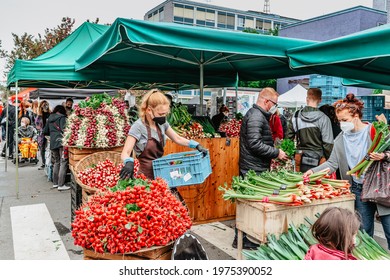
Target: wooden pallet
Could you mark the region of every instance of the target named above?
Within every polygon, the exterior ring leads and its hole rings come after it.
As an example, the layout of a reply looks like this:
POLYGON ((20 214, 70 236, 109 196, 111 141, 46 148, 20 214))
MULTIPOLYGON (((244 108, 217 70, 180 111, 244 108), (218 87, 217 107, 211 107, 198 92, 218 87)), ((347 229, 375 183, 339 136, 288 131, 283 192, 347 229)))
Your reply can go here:
POLYGON ((164 246, 156 246, 149 248, 143 249, 139 251, 129 254, 118 254, 102 253, 98 253, 88 249, 84 249, 84 260, 170 260, 171 258, 173 246, 173 242, 168 245, 164 246))

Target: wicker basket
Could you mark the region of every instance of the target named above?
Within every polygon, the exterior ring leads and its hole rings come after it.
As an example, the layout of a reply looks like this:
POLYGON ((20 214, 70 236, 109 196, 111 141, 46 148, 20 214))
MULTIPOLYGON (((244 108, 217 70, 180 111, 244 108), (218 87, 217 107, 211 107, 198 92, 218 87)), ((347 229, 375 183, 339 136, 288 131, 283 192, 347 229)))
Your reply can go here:
POLYGON ((81 182, 78 177, 79 172, 83 171, 97 164, 106 160, 106 159, 110 159, 116 166, 122 163, 121 155, 122 154, 118 152, 107 151, 103 152, 99 152, 91 154, 85 157, 79 161, 73 169, 72 172, 73 170, 74 177, 78 185, 89 194, 92 194, 99 190, 98 189, 86 185, 81 182))

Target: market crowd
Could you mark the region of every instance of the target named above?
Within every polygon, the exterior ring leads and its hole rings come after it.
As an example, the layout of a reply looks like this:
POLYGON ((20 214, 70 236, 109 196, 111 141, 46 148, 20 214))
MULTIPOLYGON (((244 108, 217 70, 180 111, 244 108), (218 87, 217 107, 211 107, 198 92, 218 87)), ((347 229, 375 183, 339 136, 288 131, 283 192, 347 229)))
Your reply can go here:
MULTIPOLYGON (((380 152, 367 152, 374 139, 375 129, 372 123, 362 121, 364 103, 351 93, 344 98, 332 104, 320 106, 322 99, 322 91, 316 87, 307 89, 306 106, 290 113, 286 108, 281 114, 278 102, 279 94, 272 88, 265 88, 260 91, 256 102, 243 117, 239 137, 239 173, 243 178, 251 170, 259 174, 270 170, 273 163, 291 161, 288 155, 278 145, 284 139, 292 139, 296 144, 296 151, 294 159, 294 171, 301 171, 306 177, 315 172, 326 170, 334 178, 348 180, 351 186, 351 191, 355 196, 355 205, 356 213, 351 213, 338 209, 327 210, 325 215, 315 225, 313 233, 325 243, 310 249, 306 259, 353 259, 350 248, 358 228, 365 230, 369 235, 374 236, 374 219, 379 219, 384 230, 389 250, 390 250, 390 207, 379 203, 361 200, 362 189, 372 184, 372 180, 364 180, 364 176, 371 177, 373 169, 368 169, 365 175, 359 178, 354 174, 349 175, 346 173, 363 159, 368 158, 389 169, 390 153, 388 149, 380 152), (325 236, 323 230, 334 229, 331 236, 325 236), (337 237, 343 238, 343 242, 336 244, 337 237)), ((18 152, 22 154, 21 161, 36 163, 40 159, 39 170, 51 166, 53 187, 59 190, 67 190, 66 177, 68 170, 67 148, 62 145, 62 138, 67 118, 72 111, 73 100, 68 98, 64 104, 51 109, 47 101, 28 101, 22 100, 17 109, 12 101, 4 105, 0 116, 2 139, 5 144, 0 155, 11 160, 19 160, 18 152), (16 130, 18 134, 18 143, 14 143, 16 130), (8 122, 8 139, 4 132, 8 122)), ((173 130, 166 120, 173 102, 162 92, 155 89, 145 94, 137 110, 138 118, 132 124, 121 154, 124 165, 120 173, 121 179, 134 177, 134 153, 139 162, 139 170, 148 178, 154 178, 152 161, 163 156, 167 137, 177 144, 195 149, 206 155, 209 151, 197 142, 182 137, 173 130)), ((228 120, 229 110, 224 104, 211 120, 215 130, 219 131, 219 126, 228 120)), ((243 242, 243 249, 253 249, 259 246, 244 233, 243 242)), ((387 119, 382 115, 376 118, 387 125, 387 119)), ((237 229, 232 246, 237 249, 237 229)))
POLYGON ((42 100, 39 102, 36 100, 16 100, 12 97, 2 108, 0 115, 2 148, 1 152, 1 156, 10 160, 14 163, 29 163, 36 164, 40 162, 39 170, 47 169, 49 179, 53 182, 53 188, 63 191, 70 189, 70 186, 66 185, 66 177, 69 170, 66 148, 62 143, 63 130, 65 129, 66 119, 72 111, 74 100, 68 97, 63 104, 57 105, 52 111, 47 100, 42 100), (18 104, 16 109, 16 103, 18 104))
MULTIPOLYGON (((364 180, 364 177, 372 177, 370 173, 378 172, 369 168, 364 176, 357 177, 355 174, 347 175, 347 171, 353 168, 363 159, 367 157, 385 167, 384 176, 388 176, 390 153, 388 149, 382 152, 374 152, 368 153, 368 149, 373 141, 375 132, 374 124, 362 121, 364 104, 354 94, 350 93, 343 99, 339 100, 333 104, 319 106, 322 100, 322 91, 318 88, 311 88, 307 90, 306 106, 297 110, 283 120, 278 109, 278 93, 272 88, 265 88, 259 93, 257 101, 243 118, 240 134, 240 147, 239 168, 240 176, 245 176, 248 171, 252 170, 259 174, 270 169, 273 161, 288 161, 285 151, 277 147, 278 142, 284 138, 295 141, 296 147, 294 171, 304 172, 304 176, 308 176, 316 172, 326 170, 333 178, 349 180, 351 187, 351 191, 355 196, 355 206, 357 218, 350 213, 340 213, 340 209, 327 213, 333 218, 323 218, 318 223, 316 235, 320 237, 327 234, 320 232, 325 229, 335 229, 333 238, 328 238, 332 233, 327 233, 328 242, 322 246, 312 247, 306 259, 354 259, 350 255, 351 241, 357 232, 355 224, 358 218, 358 228, 365 230, 372 237, 374 233, 374 222, 377 217, 380 221, 384 230, 389 250, 390 250, 390 207, 374 202, 361 200, 362 189, 376 183, 369 180, 364 180), (345 246, 341 247, 333 241, 338 239, 347 238, 342 242, 345 246), (337 237, 337 233, 344 232, 348 229, 349 234, 343 234, 337 237), (352 227, 348 220, 355 223, 352 227), (287 127, 282 125, 287 122, 287 127)), ((247 237, 244 232, 243 243, 243 249, 253 249, 259 246, 247 237)), ((387 124, 386 118, 382 115, 376 119, 387 124)), ((237 249, 237 230, 232 246, 237 249)))

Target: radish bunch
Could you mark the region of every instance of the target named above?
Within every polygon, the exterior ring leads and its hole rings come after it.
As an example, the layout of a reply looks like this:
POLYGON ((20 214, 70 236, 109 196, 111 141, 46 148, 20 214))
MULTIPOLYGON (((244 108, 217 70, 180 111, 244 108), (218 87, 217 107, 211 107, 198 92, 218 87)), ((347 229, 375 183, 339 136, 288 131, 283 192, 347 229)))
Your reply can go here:
POLYGON ((63 146, 73 146, 91 148, 104 148, 118 146, 122 146, 126 139, 130 126, 128 120, 128 114, 125 108, 125 103, 117 98, 106 97, 102 102, 93 104, 94 106, 89 106, 88 99, 82 104, 86 107, 80 107, 79 105, 75 105, 74 111, 68 118, 65 130, 64 129, 63 146))
POLYGON ((175 240, 183 234, 190 228, 192 223, 187 210, 170 191, 166 182, 162 179, 151 180, 143 179, 136 179, 125 181, 119 181, 122 188, 115 187, 116 191, 108 190, 96 193, 90 197, 89 201, 81 205, 79 209, 75 211, 76 216, 72 225, 72 235, 74 239, 74 244, 99 253, 107 252, 113 254, 119 254, 129 253, 153 246, 163 246, 175 240))

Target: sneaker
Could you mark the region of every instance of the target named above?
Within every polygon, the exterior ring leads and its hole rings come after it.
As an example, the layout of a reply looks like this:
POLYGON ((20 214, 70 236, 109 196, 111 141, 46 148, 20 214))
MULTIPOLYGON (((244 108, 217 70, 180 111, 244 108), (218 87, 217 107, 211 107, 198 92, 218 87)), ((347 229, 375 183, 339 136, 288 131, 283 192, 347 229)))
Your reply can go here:
POLYGON ((58 186, 58 190, 61 191, 68 190, 72 187, 65 185, 61 186, 58 186))
POLYGON ((54 190, 54 188, 58 188, 58 185, 54 185, 54 183, 52 187, 54 190))

